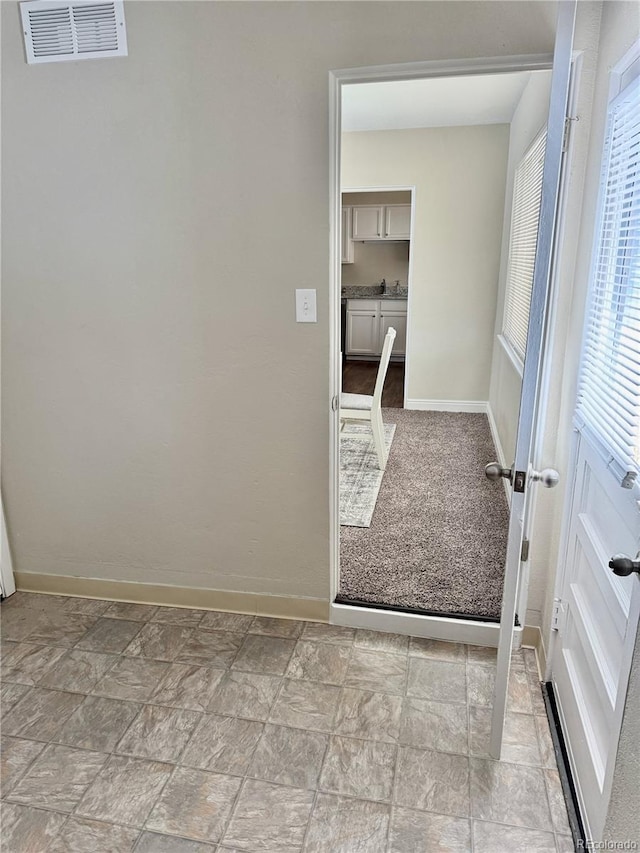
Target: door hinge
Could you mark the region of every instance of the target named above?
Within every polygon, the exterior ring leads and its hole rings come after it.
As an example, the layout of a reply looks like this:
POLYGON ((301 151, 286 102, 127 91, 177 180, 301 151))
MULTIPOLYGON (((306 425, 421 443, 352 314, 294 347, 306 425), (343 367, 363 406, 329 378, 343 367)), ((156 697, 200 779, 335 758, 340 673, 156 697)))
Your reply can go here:
POLYGON ((571 128, 571 123, 580 120, 576 117, 567 116, 565 117, 562 149, 562 153, 566 153, 568 151, 571 128))
POLYGON ((523 538, 522 543, 520 561, 523 562, 527 562, 529 558, 530 544, 530 540, 523 538))
POLYGON ((551 622, 551 629, 560 632, 563 630, 566 613, 566 604, 560 599, 554 599, 551 622))

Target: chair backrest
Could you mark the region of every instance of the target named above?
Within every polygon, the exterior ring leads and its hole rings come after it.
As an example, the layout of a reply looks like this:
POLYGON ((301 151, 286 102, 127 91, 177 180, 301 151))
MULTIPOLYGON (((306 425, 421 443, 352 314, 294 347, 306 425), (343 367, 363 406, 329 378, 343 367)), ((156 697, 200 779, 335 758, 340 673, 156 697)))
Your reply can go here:
POLYGON ((393 345, 396 335, 396 331, 393 327, 389 327, 385 337, 374 390, 372 408, 380 407, 384 383, 393 345))

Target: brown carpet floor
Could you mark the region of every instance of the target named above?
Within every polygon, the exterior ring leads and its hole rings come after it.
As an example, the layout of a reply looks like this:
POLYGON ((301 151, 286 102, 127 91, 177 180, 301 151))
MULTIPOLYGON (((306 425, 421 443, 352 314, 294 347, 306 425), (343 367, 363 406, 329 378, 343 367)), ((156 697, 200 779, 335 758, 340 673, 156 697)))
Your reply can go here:
POLYGON ((484 475, 484 466, 497 457, 485 414, 422 412, 388 408, 383 411, 384 422, 395 423, 397 427, 371 526, 367 528, 340 528, 340 598, 430 611, 499 619, 501 604, 508 521, 508 508, 502 484, 489 482, 484 475))

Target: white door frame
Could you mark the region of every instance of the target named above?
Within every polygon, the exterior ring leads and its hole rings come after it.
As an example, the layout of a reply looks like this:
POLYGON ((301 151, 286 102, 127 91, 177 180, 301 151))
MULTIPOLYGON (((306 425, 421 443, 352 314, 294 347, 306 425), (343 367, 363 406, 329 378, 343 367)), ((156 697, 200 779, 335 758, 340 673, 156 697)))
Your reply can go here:
MULTIPOLYGON (((329 300, 330 322, 330 599, 330 623, 376 629, 452 641, 497 647, 499 638, 499 623, 402 613, 373 607, 367 608, 335 603, 339 580, 339 399, 341 377, 340 350, 340 268, 341 197, 340 174, 341 152, 341 89, 346 84, 455 76, 464 76, 552 69, 553 55, 539 54, 460 60, 430 61, 337 70, 329 73, 330 191, 330 289, 329 300)), ((519 645, 522 627, 513 631, 513 645, 519 645)))
POLYGON ((8 539, 5 521, 4 509, 1 494, 0 497, 0 523, 1 527, 0 534, 0 585, 3 597, 6 597, 14 593, 16 588, 8 539))

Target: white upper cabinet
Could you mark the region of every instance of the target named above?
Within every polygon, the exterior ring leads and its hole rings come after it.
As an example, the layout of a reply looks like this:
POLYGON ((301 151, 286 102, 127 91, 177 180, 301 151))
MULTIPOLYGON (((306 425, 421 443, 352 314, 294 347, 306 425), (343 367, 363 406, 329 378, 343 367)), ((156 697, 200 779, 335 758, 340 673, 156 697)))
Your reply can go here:
POLYGON ((354 240, 379 239, 383 237, 384 210, 383 206, 357 206, 352 208, 352 236, 354 240))
POLYGON ((410 240, 411 205, 366 205, 352 207, 352 240, 410 240))
POLYGON ((411 205, 389 205, 385 207, 385 237, 388 239, 410 239, 411 213, 411 205))
POLYGON ((354 251, 353 242, 351 236, 352 207, 342 207, 341 234, 341 263, 354 263, 354 251))

